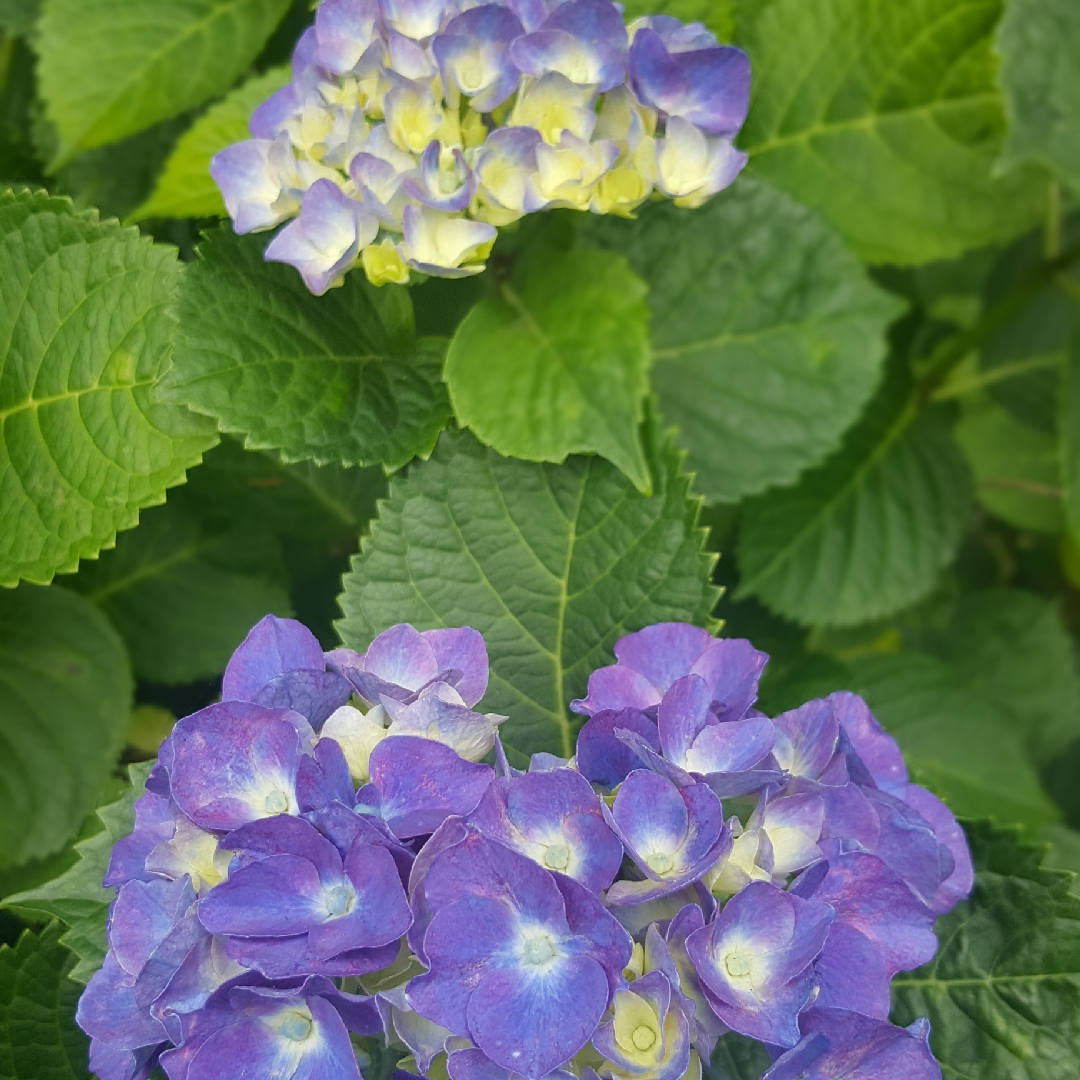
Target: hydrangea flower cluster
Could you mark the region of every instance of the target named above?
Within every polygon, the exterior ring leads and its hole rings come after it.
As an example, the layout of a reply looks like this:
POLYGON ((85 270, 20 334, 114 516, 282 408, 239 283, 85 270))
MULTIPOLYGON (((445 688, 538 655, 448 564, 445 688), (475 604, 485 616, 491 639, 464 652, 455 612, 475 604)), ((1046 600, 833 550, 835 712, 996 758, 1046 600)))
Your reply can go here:
POLYGON ((936 949, 933 920, 970 891, 973 869, 962 832, 946 806, 909 781, 897 746, 855 694, 836 693, 770 719, 753 707, 766 656, 744 640, 718 639, 691 625, 659 623, 618 641, 615 664, 595 671, 575 709, 586 717, 571 761, 535 754, 526 772, 510 766, 497 734, 504 717, 476 711, 489 677, 482 636, 468 628, 420 632, 404 624, 380 634, 363 655, 344 648, 327 653, 299 622, 267 616, 251 632, 227 665, 221 701, 177 722, 136 804, 136 828, 115 846, 104 884, 118 889, 108 921, 109 954, 79 1001, 77 1020, 91 1038, 91 1067, 102 1080, 144 1080, 158 1064, 171 1080, 228 1080, 241 1075, 297 1080, 362 1080, 357 1036, 379 1037, 398 1055, 398 1080, 421 1076, 468 1080, 698 1080, 719 1036, 731 1030, 764 1042, 774 1059, 767 1080, 929 1080, 940 1077, 923 1019, 904 1029, 888 1024, 890 978, 930 960, 936 949))
POLYGON ((293 54, 291 82, 257 109, 249 122, 252 139, 230 146, 212 159, 211 168, 237 233, 268 229, 293 219, 269 244, 265 258, 295 265, 311 292, 321 295, 359 261, 372 284, 408 282, 411 270, 449 278, 479 273, 501 227, 544 207, 563 207, 629 216, 655 192, 694 208, 731 183, 747 160, 732 144, 749 106, 749 62, 741 50, 721 45, 705 27, 659 15, 625 25, 619 6, 605 0, 324 0, 293 54))

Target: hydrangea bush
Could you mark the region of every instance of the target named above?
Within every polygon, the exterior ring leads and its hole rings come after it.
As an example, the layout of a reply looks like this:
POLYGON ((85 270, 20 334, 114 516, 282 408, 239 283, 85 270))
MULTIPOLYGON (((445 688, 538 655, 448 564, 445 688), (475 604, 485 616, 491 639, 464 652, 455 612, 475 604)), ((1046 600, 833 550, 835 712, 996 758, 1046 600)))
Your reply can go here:
POLYGON ((933 922, 970 892, 974 874, 964 834, 943 802, 908 779, 901 753, 858 696, 841 691, 770 718, 753 706, 766 656, 743 639, 716 639, 693 625, 660 622, 618 640, 615 664, 595 670, 574 709, 584 716, 573 759, 535 753, 526 772, 509 765, 497 733, 507 717, 474 711, 489 682, 484 639, 470 627, 422 632, 402 623, 376 636, 366 651, 324 650, 301 623, 268 615, 253 628, 226 667, 221 701, 180 720, 164 743, 137 804, 135 830, 114 845, 104 884, 117 889, 108 920, 108 954, 79 1001, 77 1021, 91 1037, 91 1067, 102 1080, 144 1080, 158 1063, 171 1080, 274 1076, 286 1080, 361 1078, 354 1036, 384 1038, 402 1075, 448 1076, 453 1080, 698 1080, 718 1038, 729 1030, 765 1043, 774 1061, 767 1080, 929 1080, 940 1076, 923 1018, 903 1029, 889 1024, 890 979, 934 958, 933 922))
POLYGON ((322 294, 359 262, 373 285, 408 282, 412 271, 449 278, 481 273, 500 227, 542 209, 563 208, 629 216, 654 194, 694 208, 731 183, 747 160, 731 143, 747 116, 750 68, 743 51, 723 45, 700 23, 685 25, 670 16, 645 17, 626 25, 612 0, 520 0, 483 4, 459 0, 324 0, 293 54, 291 81, 255 110, 250 122, 251 139, 221 150, 209 166, 238 233, 269 229, 294 218, 267 246, 266 259, 294 264, 313 293, 322 294))

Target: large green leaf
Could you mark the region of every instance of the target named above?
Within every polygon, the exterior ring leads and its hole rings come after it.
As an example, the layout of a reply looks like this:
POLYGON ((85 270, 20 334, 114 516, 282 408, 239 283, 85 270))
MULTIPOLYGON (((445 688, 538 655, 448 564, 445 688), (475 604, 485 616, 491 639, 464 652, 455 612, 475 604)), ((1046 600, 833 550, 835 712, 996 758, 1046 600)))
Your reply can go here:
POLYGON ((94 607, 69 591, 25 586, 0 594, 0 866, 11 866, 56 852, 75 832, 95 804, 122 747, 130 713, 132 682, 128 660, 119 636, 94 607))
POLYGON ((802 478, 796 486, 773 491, 748 504, 738 543, 738 561, 742 577, 738 595, 755 595, 774 611, 808 626, 848 626, 891 614, 927 595, 954 554, 968 519, 971 483, 967 466, 951 438, 945 414, 934 409, 917 411, 901 379, 890 379, 846 438, 841 450, 802 478))
POLYGON ((319 466, 306 462, 284 465, 271 454, 246 451, 234 439, 226 439, 205 457, 202 466, 190 474, 187 490, 202 515, 214 520, 243 523, 280 535, 322 539, 359 535, 374 515, 376 500, 386 495, 387 485, 386 475, 380 467, 348 468, 334 464, 319 466))
POLYGON ((54 923, 38 935, 27 929, 14 947, 0 945, 0 1076, 5 1080, 88 1080, 88 1039, 76 1026, 74 1018, 80 987, 66 976, 72 957, 58 940, 60 927, 54 923))
POLYGON ((362 650, 378 632, 402 621, 424 628, 472 625, 484 635, 491 660, 491 681, 483 707, 511 716, 501 731, 510 745, 523 752, 546 750, 570 756, 577 722, 566 712, 570 699, 583 694, 590 671, 611 661, 610 648, 619 636, 660 620, 681 620, 706 626, 718 593, 708 580, 713 558, 701 552, 705 532, 696 526, 700 500, 688 497, 689 479, 679 472, 679 458, 670 447, 657 448, 647 425, 645 429, 653 495, 643 497, 616 468, 598 457, 573 457, 561 466, 528 463, 499 456, 466 433, 444 434, 432 459, 391 482, 390 494, 346 577, 339 630, 345 644, 362 650))
POLYGON ((153 398, 153 386, 168 363, 175 323, 170 308, 179 273, 175 249, 154 245, 114 223, 100 224, 93 214, 75 214, 69 201, 37 194, 0 194, 0 409, 0 496, 5 526, 0 535, 0 585, 13 585, 21 578, 43 584, 113 543, 117 531, 135 526, 140 508, 163 501, 166 488, 182 482, 185 472, 218 439, 208 421, 153 398))
POLYGON ((878 383, 885 354, 884 326, 901 310, 901 303, 875 287, 834 231, 816 215, 767 185, 745 181, 699 210, 680 210, 667 203, 647 208, 639 222, 597 218, 585 238, 626 253, 634 270, 648 281, 654 351, 653 383, 664 420, 679 425, 681 440, 706 498, 732 502, 773 485, 793 482, 800 472, 834 450, 878 383))
POLYGON ((221 529, 202 522, 184 498, 178 498, 147 513, 139 528, 121 537, 114 552, 104 553, 98 562, 88 564, 69 583, 107 615, 125 639, 137 677, 156 683, 185 683, 219 674, 252 625, 269 612, 286 617, 291 611, 280 550, 274 536, 250 524, 221 529))
POLYGON ((1013 730, 1012 718, 984 696, 965 687, 952 666, 919 652, 859 658, 850 663, 854 689, 865 698, 878 720, 898 741, 914 779, 933 790, 961 817, 993 817, 1003 823, 1020 823, 1031 829, 1059 817, 1028 760, 1023 734, 1013 730))
POLYGON ((986 509, 1003 520, 1022 529, 1055 534, 1061 531, 1063 524, 1061 481, 1057 441, 1052 435, 1015 420, 1003 407, 992 405, 971 413, 958 422, 954 431, 956 440, 973 471, 978 502, 986 509))
POLYGON ((242 434, 249 449, 278 449, 285 461, 311 460, 349 465, 383 463, 390 470, 429 453, 449 414, 449 404, 441 376, 445 342, 437 338, 414 339, 412 310, 407 290, 395 285, 376 290, 358 274, 347 275, 344 285, 322 297, 311 296, 293 267, 264 261, 265 236, 237 237, 226 227, 209 234, 199 250, 199 260, 186 271, 179 301, 180 324, 172 369, 163 381, 162 395, 215 418, 223 431, 242 434))
POLYGON ((233 143, 249 138, 248 122, 254 109, 290 78, 289 66, 281 66, 250 78, 199 117, 178 141, 163 168, 149 197, 129 215, 132 220, 143 220, 153 217, 194 218, 225 216, 225 207, 221 195, 209 172, 210 159, 218 152, 233 143))
POLYGON ((1080 6, 1073 0, 1009 0, 998 31, 997 46, 1002 59, 1001 78, 1010 125, 1001 160, 1002 168, 1033 160, 1051 169, 1075 189, 1080 189, 1080 65, 1076 64, 1080 49, 1080 6))
POLYGON ((1063 378, 1059 405, 1060 411, 1058 428, 1061 434, 1061 474, 1064 487, 1063 495, 1065 516, 1070 529, 1076 537, 1080 537, 1080 338, 1075 338, 1071 345, 1063 378))
POLYGON ((39 15, 41 0, 0 0, 0 26, 14 34, 25 35, 31 32, 39 15))
POLYGON ((1046 183, 1024 170, 1001 179, 991 176, 1006 127, 991 46, 1002 0, 746 0, 740 0, 736 37, 750 54, 754 72, 751 111, 739 143, 752 154, 751 170, 821 212, 866 260, 905 264, 953 256, 966 249, 1015 235, 1040 217, 1046 183))
POLYGON ((951 663, 958 683, 985 698, 1009 718, 1010 727, 1038 761, 1048 760, 1080 735, 1080 687, 1074 645, 1062 621, 1058 603, 1018 589, 991 589, 969 594, 958 603, 949 622, 940 636, 939 654, 951 663))
POLYGON ((946 1080, 1073 1080, 1080 1072, 1080 900, 1068 894, 1072 874, 1039 869, 1040 849, 1018 843, 1016 834, 977 823, 966 828, 978 874, 972 896, 938 921, 939 953, 927 966, 893 979, 893 1021, 905 1025, 921 1015, 930 1019, 930 1042, 946 1080))
POLYGON ((36 45, 40 59, 41 93, 60 140, 54 169, 79 151, 111 143, 191 108, 228 90, 249 66, 289 6, 290 0, 44 0, 36 45))
MULTIPOLYGON (((997 324, 984 340, 979 351, 979 363, 991 397, 1019 421, 1042 431, 1053 432, 1062 367, 1070 340, 1080 327, 1080 267, 1064 268, 1040 282, 1036 280, 1043 269, 1044 253, 1042 235, 1032 232, 1003 251, 985 285, 983 311, 989 313, 1015 293, 1030 289, 1033 279, 1037 287, 1015 313, 997 324)), ((1066 221, 1062 239, 1066 245, 1080 244, 1080 217, 1066 221)))
POLYGON ((115 890, 102 887, 112 849, 117 841, 131 832, 134 826, 134 803, 143 792, 150 763, 130 766, 131 785, 116 800, 98 808, 99 831, 75 845, 76 860, 64 873, 40 886, 5 898, 4 905, 30 918, 59 918, 67 927, 60 940, 77 955, 79 961, 69 973, 70 978, 85 983, 101 965, 106 952, 106 919, 109 905, 115 897, 115 890))
POLYGON ((501 454, 536 461, 563 462, 569 454, 595 452, 616 464, 642 491, 647 489, 649 474, 638 437, 646 391, 649 356, 645 284, 629 270, 623 258, 597 251, 545 252, 527 259, 511 283, 504 283, 499 297, 480 301, 465 318, 451 342, 446 361, 446 379, 457 419, 501 454))

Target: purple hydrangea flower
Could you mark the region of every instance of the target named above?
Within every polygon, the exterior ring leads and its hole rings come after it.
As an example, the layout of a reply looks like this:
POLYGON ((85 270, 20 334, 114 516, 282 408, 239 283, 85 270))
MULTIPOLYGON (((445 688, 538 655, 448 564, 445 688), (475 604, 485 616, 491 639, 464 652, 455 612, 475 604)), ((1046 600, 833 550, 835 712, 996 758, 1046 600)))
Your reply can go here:
POLYGON ((315 733, 303 716, 286 709, 270 709, 244 701, 223 701, 180 720, 162 747, 160 758, 168 773, 173 798, 191 821, 207 830, 227 831, 258 819, 284 813, 300 813, 297 782, 301 758, 315 746, 315 733))
POLYGON ((493 779, 494 773, 490 766, 467 762, 446 745, 428 739, 409 736, 391 736, 379 743, 370 755, 370 782, 359 790, 357 797, 357 809, 382 819, 399 839, 432 834, 449 815, 466 815, 475 807, 493 779))
POLYGON ((314 31, 317 47, 311 60, 330 71, 340 75, 352 71, 370 47, 378 40, 379 0, 324 0, 316 10, 314 31))
POLYGON ((649 28, 640 28, 629 49, 629 70, 630 84, 640 103, 656 108, 666 115, 688 121, 708 135, 732 138, 742 126, 748 110, 750 70, 749 60, 741 50, 727 46, 709 47, 692 51, 670 51, 660 34, 649 28))
MULTIPOLYGON (((223 845, 241 856, 227 879, 210 892, 200 904, 199 919, 211 933, 240 938, 292 938, 303 935, 307 954, 321 962, 343 953, 386 945, 399 939, 411 924, 411 913, 393 856, 381 845, 357 842, 344 854, 307 821, 283 815, 238 828, 223 840, 223 845)), ((244 954, 251 967, 252 952, 249 946, 244 954)))
POLYGON ((445 155, 438 140, 433 140, 421 156, 419 165, 414 175, 406 178, 403 185, 406 193, 422 205, 438 210, 450 212, 459 212, 465 210, 471 202, 476 190, 476 178, 461 151, 455 148, 445 155))
POLYGON ((455 688, 466 705, 475 705, 486 691, 488 679, 488 658, 482 636, 470 627, 419 632, 407 624, 399 624, 379 634, 362 655, 348 649, 338 649, 326 655, 329 666, 349 680, 360 696, 373 705, 378 704, 384 696, 407 703, 415 699, 423 688, 436 681, 445 681, 455 688))
POLYGON ((576 84, 592 86, 602 93, 625 81, 628 35, 619 10, 610 0, 568 0, 555 7, 539 29, 516 39, 510 47, 510 54, 517 68, 524 74, 539 78, 550 72, 557 72, 576 84))
POLYGON ((685 946, 713 1010, 723 1022, 735 1031, 777 1046, 793 1047, 799 1040, 798 1015, 809 1001, 814 982, 813 964, 825 942, 835 913, 828 904, 787 893, 766 882, 753 882, 731 899, 713 922, 690 935, 685 946))
POLYGON ((348 682, 335 672, 327 671, 325 657, 317 640, 306 627, 294 620, 267 615, 255 625, 231 657, 224 674, 222 686, 222 700, 250 701, 271 708, 287 708, 304 715, 316 730, 329 715, 348 700, 352 691, 348 682))
POLYGON ((495 778, 466 822, 484 834, 528 856, 545 868, 572 877, 592 892, 598 893, 610 886, 619 869, 623 854, 622 844, 604 820, 600 803, 587 780, 580 773, 564 768, 526 774, 510 779, 495 778))
POLYGON ((375 240, 379 227, 378 220, 360 202, 345 195, 337 185, 329 180, 319 179, 304 194, 298 218, 285 227, 266 248, 265 258, 269 261, 283 262, 295 266, 300 272, 309 290, 315 295, 321 295, 337 284, 358 256, 359 251, 375 240))
POLYGON ((575 758, 578 768, 587 779, 606 788, 614 788, 633 771, 641 767, 641 756, 637 749, 639 739, 659 756, 661 751, 657 724, 639 710, 628 708, 616 711, 606 710, 593 714, 580 729, 577 737, 575 758), (626 739, 627 734, 638 737, 630 741, 626 739))
POLYGON ((442 852, 430 865, 423 881, 424 902, 434 914, 425 934, 423 950, 431 970, 408 983, 408 999, 417 1012, 458 1035, 468 1037, 495 1063, 533 1080, 538 1080, 568 1060, 589 1041, 608 1005, 632 950, 628 936, 593 895, 572 879, 547 872, 525 856, 476 834, 442 852))
POLYGON ((948 851, 953 863, 953 870, 941 880, 929 904, 935 915, 943 914, 969 895, 973 886, 974 874, 972 860, 963 831, 952 812, 934 795, 918 785, 908 784, 903 795, 904 802, 915 809, 931 827, 939 843, 948 851))
POLYGON ((630 857, 645 876, 645 881, 617 881, 608 892, 607 900, 612 905, 638 903, 675 892, 703 876, 725 853, 731 842, 730 830, 724 827, 720 801, 706 784, 692 784, 679 788, 663 776, 644 770, 634 770, 620 786, 611 810, 604 812, 630 857))
POLYGON ((800 1016, 800 1025, 805 1037, 799 1044, 777 1059, 761 1080, 892 1080, 898 1076, 908 1080, 941 1080, 941 1071, 929 1047, 929 1023, 921 1018, 904 1029, 853 1012, 816 1007, 800 1016))
POLYGON ((344 1080, 362 1080, 348 1033, 374 1035, 380 1028, 377 1010, 369 1000, 339 991, 330 981, 316 975, 291 988, 257 986, 222 988, 202 1011, 185 1019, 182 1043, 162 1055, 161 1063, 170 1080, 231 1080, 240 1075, 278 1077, 284 1080, 313 1080, 330 1076, 344 1080))
POLYGON ((807 871, 792 887, 792 894, 827 903, 836 914, 816 968, 820 988, 817 1003, 824 1007, 854 1009, 865 1014, 887 1020, 890 1005, 889 982, 897 971, 913 969, 931 960, 937 948, 937 940, 932 929, 934 916, 897 874, 874 855, 855 851, 837 856, 807 871))
POLYGON ((505 102, 517 88, 521 77, 510 56, 510 44, 524 32, 521 22, 509 8, 500 4, 486 4, 468 10, 452 19, 432 43, 432 51, 438 63, 444 81, 469 98, 472 108, 481 113, 489 112, 505 102))
POLYGON ((661 970, 653 970, 634 980, 628 988, 617 990, 612 998, 612 1018, 599 1028, 593 1038, 593 1046, 606 1060, 605 1073, 623 1080, 643 1075, 655 1080, 680 1080, 689 1066, 691 1050, 689 1021, 681 999, 666 975, 661 970))

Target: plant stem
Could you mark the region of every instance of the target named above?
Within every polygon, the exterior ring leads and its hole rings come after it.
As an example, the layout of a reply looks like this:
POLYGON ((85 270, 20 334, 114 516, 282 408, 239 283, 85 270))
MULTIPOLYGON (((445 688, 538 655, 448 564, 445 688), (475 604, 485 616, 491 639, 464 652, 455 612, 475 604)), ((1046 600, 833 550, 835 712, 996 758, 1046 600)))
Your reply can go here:
POLYGON ((1035 371, 1058 366, 1062 362, 1059 355, 1031 357, 985 370, 972 377, 940 386, 930 394, 930 401, 942 401, 961 397, 979 390, 989 385, 1035 371))

